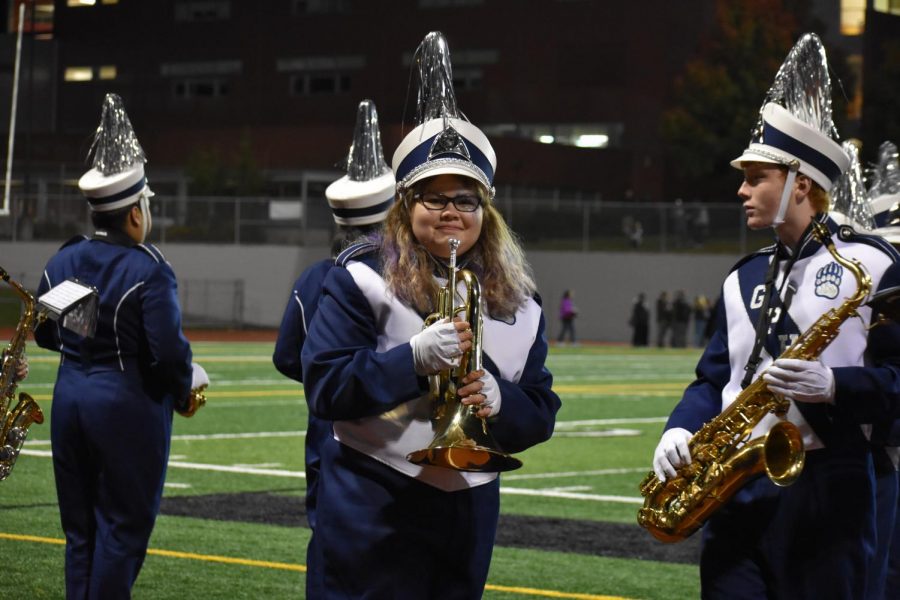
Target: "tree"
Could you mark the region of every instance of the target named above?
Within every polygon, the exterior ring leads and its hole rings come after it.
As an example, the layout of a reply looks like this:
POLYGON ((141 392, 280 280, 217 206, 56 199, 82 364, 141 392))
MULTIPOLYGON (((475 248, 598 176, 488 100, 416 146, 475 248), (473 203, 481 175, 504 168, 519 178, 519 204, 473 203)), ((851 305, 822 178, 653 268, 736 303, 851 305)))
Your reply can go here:
POLYGON ((720 201, 733 198, 739 180, 727 164, 746 147, 757 121, 761 103, 778 69, 798 36, 797 3, 784 0, 716 0, 715 25, 702 43, 699 56, 687 63, 675 86, 675 104, 663 113, 662 132, 670 167, 676 167, 670 174, 674 187, 671 194, 720 201))

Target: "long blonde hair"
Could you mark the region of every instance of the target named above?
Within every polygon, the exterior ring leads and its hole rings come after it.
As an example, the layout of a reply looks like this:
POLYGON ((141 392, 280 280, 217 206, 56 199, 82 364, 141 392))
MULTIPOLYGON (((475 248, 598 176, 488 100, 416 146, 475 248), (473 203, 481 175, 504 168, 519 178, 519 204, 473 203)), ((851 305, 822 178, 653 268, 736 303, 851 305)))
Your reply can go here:
MULTIPOLYGON (((479 280, 488 315, 496 319, 510 319, 537 290, 532 271, 520 244, 493 203, 489 193, 481 184, 476 184, 476 191, 482 201, 483 216, 481 233, 473 248, 469 252, 470 259, 466 267, 474 272, 479 280)), ((386 217, 381 244, 383 275, 389 290, 406 303, 423 313, 432 312, 439 287, 433 276, 435 260, 415 237, 412 229, 411 214, 414 207, 414 196, 424 182, 420 181, 411 188, 402 191, 386 217)))

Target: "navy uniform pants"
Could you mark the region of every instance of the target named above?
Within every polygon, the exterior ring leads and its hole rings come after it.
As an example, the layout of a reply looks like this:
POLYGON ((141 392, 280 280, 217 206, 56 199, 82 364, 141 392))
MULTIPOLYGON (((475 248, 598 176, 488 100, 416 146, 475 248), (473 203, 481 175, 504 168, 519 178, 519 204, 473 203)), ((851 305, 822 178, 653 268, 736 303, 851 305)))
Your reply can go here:
POLYGON ((54 470, 62 524, 66 538, 65 574, 67 599, 118 599, 130 597, 130 590, 141 567, 159 508, 168 456, 172 422, 172 402, 157 402, 147 397, 141 388, 139 374, 133 370, 120 371, 118 365, 87 369, 68 361, 60 367, 54 394, 51 428, 54 470))
POLYGON ((873 449, 873 457, 875 465, 876 491, 877 539, 878 542, 876 553, 869 576, 869 582, 867 588, 867 599, 872 600, 881 600, 894 597, 899 591, 896 587, 889 593, 887 592, 886 581, 888 574, 889 557, 895 527, 898 497, 898 474, 883 447, 876 445, 873 449))
POLYGON ((322 447, 322 461, 317 498, 317 523, 310 549, 316 554, 308 558, 307 589, 309 598, 361 598, 407 600, 476 599, 481 597, 488 574, 499 514, 499 479, 485 485, 454 492, 445 492, 411 478, 330 438, 322 447))
POLYGON ((705 599, 775 599, 820 598, 857 600, 865 597, 867 574, 875 555, 876 537, 874 475, 871 453, 867 446, 836 451, 827 448, 806 452, 806 466, 794 485, 779 488, 763 475, 748 484, 710 518, 704 529, 701 557, 701 594, 705 599))

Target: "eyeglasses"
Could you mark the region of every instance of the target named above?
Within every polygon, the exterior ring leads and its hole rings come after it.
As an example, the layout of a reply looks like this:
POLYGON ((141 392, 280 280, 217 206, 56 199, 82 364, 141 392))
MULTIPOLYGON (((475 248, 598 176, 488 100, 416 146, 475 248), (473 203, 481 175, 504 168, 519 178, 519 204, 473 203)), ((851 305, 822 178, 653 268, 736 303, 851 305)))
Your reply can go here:
POLYGON ((451 202, 458 212, 475 212, 481 204, 481 198, 475 195, 460 195, 453 197, 447 197, 441 194, 426 193, 416 195, 415 200, 421 203, 426 209, 435 211, 444 210, 447 206, 451 202))

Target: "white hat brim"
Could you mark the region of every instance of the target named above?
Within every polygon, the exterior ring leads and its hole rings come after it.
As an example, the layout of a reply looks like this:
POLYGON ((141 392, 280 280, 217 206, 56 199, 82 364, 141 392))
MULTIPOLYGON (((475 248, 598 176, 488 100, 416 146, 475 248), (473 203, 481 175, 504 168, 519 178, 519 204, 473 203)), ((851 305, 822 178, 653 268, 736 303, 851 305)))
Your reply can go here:
POLYGON ((396 187, 393 173, 389 171, 382 175, 367 181, 353 181, 347 176, 342 177, 328 186, 325 193, 329 206, 332 210, 335 222, 342 225, 365 225, 377 223, 384 220, 393 201, 396 187))

